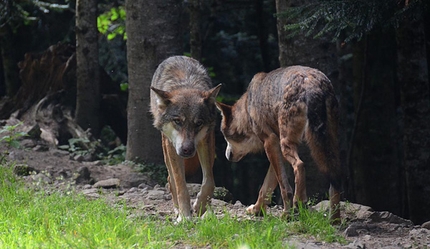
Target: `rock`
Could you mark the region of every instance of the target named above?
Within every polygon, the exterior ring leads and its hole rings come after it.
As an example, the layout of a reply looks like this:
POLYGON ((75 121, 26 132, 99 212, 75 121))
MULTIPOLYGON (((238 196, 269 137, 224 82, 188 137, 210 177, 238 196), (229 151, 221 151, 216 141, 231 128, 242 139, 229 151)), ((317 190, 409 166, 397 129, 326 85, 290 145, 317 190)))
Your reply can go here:
POLYGON ((165 193, 166 195, 165 191, 157 189, 152 189, 154 190, 149 190, 147 194, 147 198, 151 200, 164 200, 165 198, 165 193))
POLYGON ((188 183, 187 186, 188 191, 191 198, 192 198, 196 197, 200 190, 201 186, 201 184, 192 183, 188 183))
POLYGON ((30 139, 25 139, 20 142, 20 143, 22 147, 27 148, 32 148, 36 146, 36 142, 35 144, 34 140, 30 139))
POLYGON ((375 212, 371 215, 368 217, 374 222, 383 222, 383 221, 395 224, 400 224, 408 226, 413 226, 413 222, 409 220, 404 219, 398 216, 386 211, 381 211, 383 212, 375 212))
POLYGON ((225 188, 223 187, 215 187, 213 198, 221 200, 227 202, 232 202, 233 198, 233 196, 231 192, 225 188))
POLYGON ((53 149, 52 155, 57 156, 55 157, 60 157, 69 155, 69 152, 68 151, 55 149, 54 151, 53 149))
POLYGON ((24 130, 24 132, 26 132, 28 137, 35 139, 39 139, 41 135, 41 131, 40 127, 38 123, 36 123, 36 124, 24 130))
POLYGON ((32 150, 35 151, 39 152, 43 151, 47 151, 50 149, 46 146, 42 145, 38 145, 34 146, 32 150))
POLYGON ((93 198, 99 198, 100 196, 99 191, 98 193, 98 189, 92 188, 90 189, 86 189, 82 190, 82 192, 85 196, 93 198))
POLYGON ((33 175, 32 174, 31 179, 36 182, 41 183, 51 184, 52 183, 52 179, 46 175, 42 173, 37 173, 39 174, 33 175))
POLYGON ((426 229, 430 230, 430 221, 428 221, 424 223, 420 226, 423 228, 427 228, 426 229))
POLYGON ((147 190, 149 190, 153 188, 149 185, 145 183, 142 183, 138 185, 139 190, 140 189, 147 190))
POLYGON ((73 161, 74 160, 78 162, 80 162, 84 161, 84 157, 81 155, 76 155, 73 157, 73 161))
POLYGON ((238 207, 241 208, 246 207, 238 200, 237 200, 234 205, 234 207, 238 207))
POLYGON ((89 167, 83 166, 81 167, 80 167, 76 173, 75 178, 75 183, 78 184, 82 184, 89 183, 92 181, 91 174, 88 168, 89 167))
POLYGON ((93 186, 93 188, 118 188, 120 185, 120 180, 117 178, 111 178, 109 179, 103 180, 96 182, 93 186))
POLYGON ((25 164, 18 164, 14 166, 13 171, 17 176, 27 176, 31 174, 31 172, 36 172, 36 169, 33 168, 25 164))
POLYGON ((94 155, 90 153, 91 154, 87 154, 83 156, 82 161, 87 162, 92 162, 96 160, 94 159, 96 159, 94 155))

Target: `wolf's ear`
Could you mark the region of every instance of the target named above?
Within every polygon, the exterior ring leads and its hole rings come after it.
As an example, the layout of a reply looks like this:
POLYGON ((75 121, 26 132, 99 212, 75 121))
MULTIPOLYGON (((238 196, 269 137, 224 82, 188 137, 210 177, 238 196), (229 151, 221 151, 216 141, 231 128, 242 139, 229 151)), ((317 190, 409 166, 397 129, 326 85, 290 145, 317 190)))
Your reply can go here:
POLYGON ((222 115, 225 117, 230 117, 231 115, 232 106, 227 105, 217 101, 218 102, 215 102, 217 109, 221 111, 222 115))
POLYGON ((151 90, 153 90, 156 95, 157 99, 157 103, 160 108, 167 106, 170 102, 171 94, 169 92, 158 89, 151 86, 151 90))
POLYGON ((223 84, 220 84, 215 87, 207 91, 206 94, 207 97, 205 98, 208 99, 213 98, 215 100, 219 92, 222 85, 223 84))

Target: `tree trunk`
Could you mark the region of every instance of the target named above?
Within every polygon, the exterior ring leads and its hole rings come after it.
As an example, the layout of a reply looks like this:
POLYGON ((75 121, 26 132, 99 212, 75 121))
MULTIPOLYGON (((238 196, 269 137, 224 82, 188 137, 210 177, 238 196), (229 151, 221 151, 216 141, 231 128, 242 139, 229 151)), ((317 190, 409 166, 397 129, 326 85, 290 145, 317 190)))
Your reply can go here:
POLYGON ((76 4, 76 49, 77 71, 77 99, 75 117, 76 122, 85 130, 89 128, 91 129, 91 133, 96 137, 98 137, 100 132, 100 102, 101 98, 100 93, 100 81, 98 57, 98 41, 97 18, 97 0, 78 0, 76 4))
POLYGON ((265 24, 265 22, 263 0, 255 0, 254 5, 256 13, 257 23, 257 28, 260 51, 263 65, 263 68, 265 72, 269 72, 270 70, 270 59, 268 49, 268 33, 267 28, 265 24))
POLYGON ((191 0, 189 4, 190 18, 189 27, 190 25, 190 51, 191 57, 199 61, 201 61, 202 53, 201 28, 201 11, 200 0, 191 0))
POLYGON ((411 20, 405 18, 401 23, 400 27, 397 31, 398 79, 401 86, 401 101, 404 117, 404 133, 403 142, 408 204, 409 213, 409 217, 414 223, 418 224, 430 220, 430 188, 428 187, 430 176, 430 139, 430 111, 429 80, 428 65, 423 23, 420 19, 411 20))
POLYGON ((18 61, 16 52, 16 48, 14 47, 15 41, 15 36, 12 31, 9 25, 3 25, 5 26, 0 28, 0 44, 2 60, 4 76, 4 90, 7 97, 13 97, 17 92, 20 86, 19 74, 18 65, 17 67, 18 61))
POLYGON ((283 14, 287 9, 289 5, 287 0, 276 0, 277 25, 278 35, 279 57, 280 66, 283 67, 290 65, 290 64, 288 60, 288 53, 289 47, 288 49, 289 40, 287 37, 287 32, 285 32, 285 28, 284 28, 288 23, 285 17, 282 16, 282 12, 283 14))
POLYGON ((403 204, 404 200, 401 194, 403 186, 400 151, 399 134, 401 134, 397 113, 399 98, 399 90, 395 76, 395 57, 394 30, 377 30, 366 36, 359 44, 355 45, 353 74, 354 82, 354 114, 355 121, 352 133, 351 144, 351 149, 349 160, 356 202, 371 206, 376 210, 387 210, 399 215, 403 215, 403 204), (382 198, 388 194, 390 198, 382 198))
POLYGON ((160 63, 169 56, 182 54, 183 49, 180 23, 181 9, 181 1, 177 0, 156 1, 144 0, 127 0, 126 4, 127 20, 126 18, 127 42, 127 52, 129 83, 128 118, 128 134, 126 160, 142 160, 148 163, 163 163, 160 132, 155 129, 152 124, 153 120, 149 112, 149 107, 150 85, 154 71, 158 65, 160 63))

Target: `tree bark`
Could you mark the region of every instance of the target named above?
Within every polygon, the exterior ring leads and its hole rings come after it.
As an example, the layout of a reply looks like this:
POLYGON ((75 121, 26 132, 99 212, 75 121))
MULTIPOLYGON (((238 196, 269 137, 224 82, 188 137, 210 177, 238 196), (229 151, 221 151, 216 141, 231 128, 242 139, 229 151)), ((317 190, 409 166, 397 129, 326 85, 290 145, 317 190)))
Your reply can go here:
POLYGON ((398 80, 401 86, 401 103, 404 116, 404 135, 403 139, 404 155, 404 162, 406 174, 407 193, 409 217, 414 223, 418 224, 430 220, 430 213, 428 209, 430 206, 430 188, 427 186, 430 178, 430 139, 430 97, 428 65, 423 23, 421 19, 405 19, 400 23, 400 27, 397 31, 398 80))
POLYGON ((395 43, 394 30, 376 30, 364 38, 361 42, 355 45, 353 74, 354 82, 354 124, 351 141, 351 151, 349 159, 356 201, 370 206, 376 210, 388 210, 398 215, 404 215, 403 207, 404 199, 401 193, 404 186, 403 182, 401 163, 401 143, 399 143, 401 129, 398 124, 397 110, 399 106, 399 89, 395 76, 395 43), (390 198, 381 198, 389 193, 390 198))
POLYGON ((20 86, 19 74, 18 65, 18 60, 15 47, 14 48, 15 40, 15 36, 12 31, 8 24, 4 26, 4 27, 0 28, 0 44, 2 60, 4 76, 4 90, 7 97, 13 97, 17 92, 20 86))
POLYGON ((200 0, 191 0, 189 6, 190 16, 190 20, 189 24, 190 28, 190 51, 191 57, 199 61, 201 61, 202 55, 202 51, 201 30, 201 11, 200 0))
POLYGON ((76 4, 76 49, 77 71, 77 99, 75 117, 77 124, 81 126, 84 130, 91 129, 91 133, 96 137, 98 137, 100 132, 100 102, 101 98, 100 91, 100 79, 98 57, 98 41, 97 18, 97 0, 78 0, 76 4))
POLYGON ((129 79, 128 120, 128 133, 126 159, 136 161, 142 160, 147 163, 154 163, 158 164, 163 162, 163 158, 160 132, 155 129, 152 124, 153 120, 149 112, 149 107, 150 85, 154 71, 158 65, 160 63, 169 56, 182 54, 183 49, 182 42, 180 20, 182 8, 179 0, 152 1, 148 0, 126 0, 126 7, 127 17, 126 21, 127 39, 127 54, 129 79))
POLYGON ((282 16, 282 12, 283 14, 287 9, 289 5, 287 0, 276 0, 277 25, 278 35, 279 57, 280 66, 283 67, 290 65, 290 63, 288 60, 288 53, 289 47, 288 49, 289 40, 287 37, 287 33, 285 32, 285 28, 284 28, 288 23, 285 17, 282 16))

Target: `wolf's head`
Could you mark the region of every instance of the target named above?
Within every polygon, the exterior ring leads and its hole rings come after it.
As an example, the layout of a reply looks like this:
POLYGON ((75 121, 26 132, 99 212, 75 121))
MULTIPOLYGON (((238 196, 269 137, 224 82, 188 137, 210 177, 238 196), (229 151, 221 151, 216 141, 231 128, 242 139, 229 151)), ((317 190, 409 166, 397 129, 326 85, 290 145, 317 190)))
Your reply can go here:
POLYGON ((261 151, 263 149, 263 145, 261 141, 253 131, 251 122, 245 106, 246 102, 245 98, 240 98, 233 107, 219 102, 216 103, 217 108, 222 112, 221 130, 227 143, 225 155, 229 161, 236 162, 240 160, 249 153, 253 153, 261 151))
POLYGON ((189 88, 181 88, 170 91, 165 91, 151 87, 157 97, 158 115, 154 115, 154 126, 162 132, 168 138, 175 148, 177 154, 184 158, 189 158, 195 155, 197 145, 206 135, 210 131, 214 128, 216 116, 215 99, 220 89, 221 84, 209 90, 205 91, 189 88))

